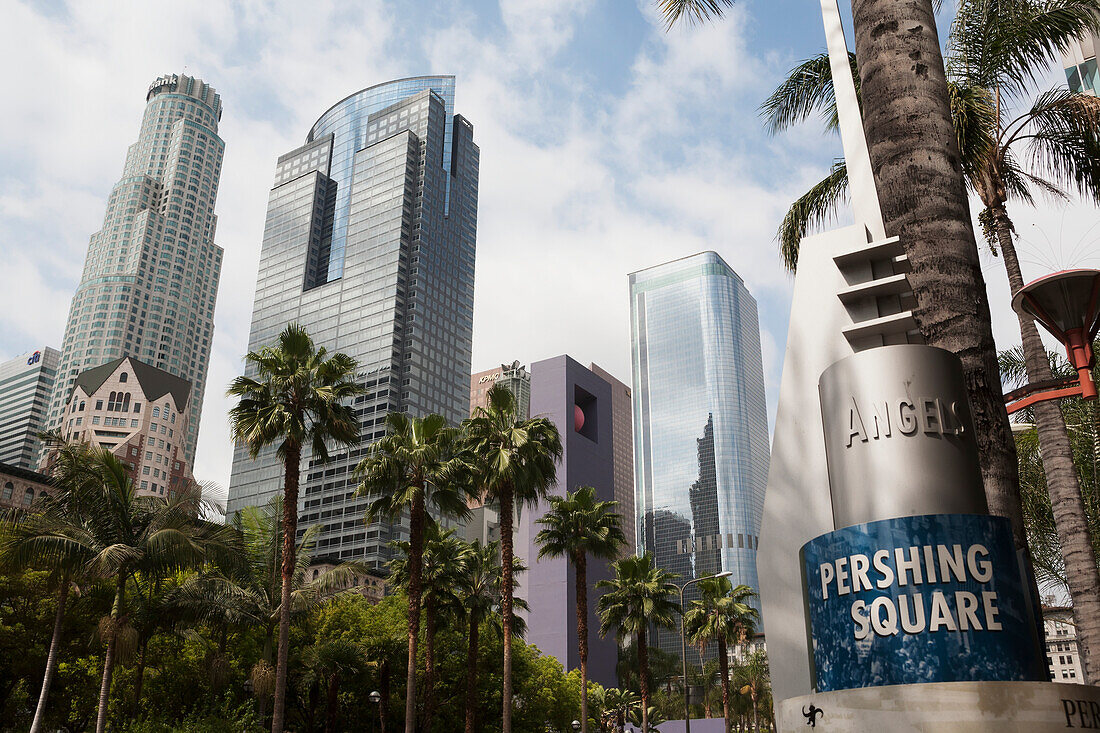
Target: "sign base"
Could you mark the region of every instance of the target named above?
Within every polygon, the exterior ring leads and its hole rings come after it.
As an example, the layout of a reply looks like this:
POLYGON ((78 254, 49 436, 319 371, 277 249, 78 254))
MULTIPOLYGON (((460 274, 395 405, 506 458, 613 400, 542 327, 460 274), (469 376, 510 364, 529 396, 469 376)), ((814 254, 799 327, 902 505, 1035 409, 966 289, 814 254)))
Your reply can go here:
POLYGON ((776 706, 778 730, 782 733, 813 730, 823 733, 866 733, 870 731, 887 731, 893 733, 1043 733, 1056 731, 1100 729, 1100 686, 1043 682, 942 682, 860 688, 801 696, 780 701, 776 706), (821 711, 815 717, 816 724, 811 728, 807 713, 812 705, 821 711))

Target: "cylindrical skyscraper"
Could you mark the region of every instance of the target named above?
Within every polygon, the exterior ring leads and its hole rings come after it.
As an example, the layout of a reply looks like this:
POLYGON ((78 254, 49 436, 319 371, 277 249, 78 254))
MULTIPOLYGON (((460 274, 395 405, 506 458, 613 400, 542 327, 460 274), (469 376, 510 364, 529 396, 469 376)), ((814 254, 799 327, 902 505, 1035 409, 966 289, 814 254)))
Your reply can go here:
POLYGON ((223 252, 214 242, 216 223, 214 209, 225 144, 216 132, 222 111, 220 95, 200 79, 175 74, 159 77, 148 89, 146 107, 138 139, 128 150, 122 177, 111 192, 102 229, 91 236, 81 281, 72 300, 50 412, 49 426, 59 427, 63 407, 80 372, 128 355, 191 382, 193 399, 190 427, 181 447, 188 462, 193 462, 213 334, 213 318, 223 252))

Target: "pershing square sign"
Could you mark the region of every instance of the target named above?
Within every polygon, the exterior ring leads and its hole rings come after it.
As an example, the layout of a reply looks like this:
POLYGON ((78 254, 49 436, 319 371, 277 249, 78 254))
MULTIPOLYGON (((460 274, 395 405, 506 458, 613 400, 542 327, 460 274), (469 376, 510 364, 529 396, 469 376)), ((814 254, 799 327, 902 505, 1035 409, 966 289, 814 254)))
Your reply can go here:
POLYGON ((1045 663, 1027 596, 1007 519, 987 515, 948 514, 903 517, 853 525, 806 542, 801 551, 812 646, 813 683, 818 692, 873 686, 927 682, 1045 679, 1045 663))

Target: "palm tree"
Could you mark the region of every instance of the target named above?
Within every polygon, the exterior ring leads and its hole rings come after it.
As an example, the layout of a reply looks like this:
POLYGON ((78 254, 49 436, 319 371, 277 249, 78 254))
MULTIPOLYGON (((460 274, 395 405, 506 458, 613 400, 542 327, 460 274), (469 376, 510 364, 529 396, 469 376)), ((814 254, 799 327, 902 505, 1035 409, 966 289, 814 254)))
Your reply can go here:
POLYGON ((650 682, 647 639, 648 627, 672 628, 680 606, 673 600, 679 593, 672 581, 676 576, 654 566, 650 554, 627 557, 611 563, 615 578, 601 581, 596 586, 607 590, 598 602, 597 607, 601 620, 600 635, 605 636, 613 627, 620 644, 632 637, 637 649, 640 684, 642 729, 643 733, 649 732, 650 682))
MULTIPOLYGON (((1066 0, 1052 5, 1031 0, 967 0, 960 5, 949 39, 947 70, 954 129, 966 182, 986 206, 979 218, 993 252, 1003 253, 1011 291, 1016 292, 1025 285, 1014 243, 1014 228, 1005 208, 1009 198, 1033 204, 1035 191, 1065 199, 1067 187, 1100 202, 1100 99, 1059 88, 1037 96, 1022 115, 1007 115, 1005 99, 1021 100, 1029 82, 1068 41, 1096 24, 1099 0, 1066 0), (1029 173, 1018 162, 1025 156, 1032 161, 1029 173)), ((1100 648, 1100 578, 1088 534, 1068 433, 1058 405, 1041 402, 1033 411, 1066 564, 1082 648, 1086 677, 1095 678, 1096 670, 1089 671, 1090 648, 1100 648)), ((831 77, 826 78, 827 58, 820 55, 801 64, 762 106, 772 130, 781 130, 821 108, 828 120, 836 119, 831 77)), ((818 225, 831 213, 846 190, 846 172, 842 164, 791 207, 780 230, 780 246, 789 267, 796 265, 798 241, 808 227, 818 225)), ((1030 381, 1050 380, 1052 374, 1037 328, 1029 317, 1019 316, 1027 376, 1030 381)))
POLYGON ((517 414, 515 398, 503 385, 495 385, 487 393, 487 407, 479 407, 474 416, 464 422, 470 452, 474 458, 483 500, 499 505, 503 580, 502 589, 503 635, 503 733, 512 733, 512 640, 515 620, 513 612, 514 568, 513 527, 515 512, 528 505, 536 505, 556 481, 556 466, 562 455, 561 439, 556 427, 546 418, 525 418, 517 414))
POLYGON ((766 652, 757 649, 739 662, 734 671, 733 676, 739 688, 741 694, 748 696, 751 702, 753 721, 753 731, 758 730, 758 712, 760 708, 760 702, 770 695, 770 687, 768 663, 766 652))
MULTIPOLYGON (((422 562, 422 602, 425 620, 425 678, 421 730, 426 733, 430 731, 435 704, 434 686, 435 680, 435 640, 441 624, 458 617, 461 612, 460 585, 465 575, 465 566, 473 549, 450 529, 443 529, 435 521, 429 521, 426 528, 422 562)), ((403 551, 390 564, 390 584, 403 589, 408 596, 410 542, 399 541, 391 543, 403 551)))
POLYGON ((327 463, 329 442, 350 446, 359 441, 359 426, 353 410, 344 402, 364 390, 354 380, 357 362, 345 354, 335 353, 330 358, 325 347, 316 347, 307 332, 297 324, 289 324, 278 336, 277 343, 246 355, 246 370, 256 376, 240 376, 233 380, 226 394, 240 400, 230 411, 231 432, 236 442, 246 445, 253 460, 264 449, 277 444, 276 452, 284 465, 283 543, 281 575, 282 591, 272 728, 272 733, 282 733, 284 724, 291 595, 294 575, 300 469, 303 447, 309 447, 316 459, 327 463))
POLYGON ((690 641, 698 646, 702 654, 709 642, 716 642, 718 646, 718 659, 722 682, 722 699, 726 730, 730 729, 730 700, 729 685, 730 679, 728 649, 742 644, 754 633, 759 613, 746 602, 757 594, 744 584, 734 587, 728 578, 715 578, 702 579, 699 584, 701 599, 693 601, 690 608, 685 611, 684 626, 690 641))
MULTIPOLYGON (((282 616, 282 584, 281 573, 283 544, 283 499, 277 495, 263 507, 247 506, 233 517, 237 553, 209 565, 201 572, 188 578, 168 596, 167 604, 187 621, 207 623, 218 629, 257 629, 263 633, 262 655, 251 674, 260 703, 260 718, 264 719, 267 698, 274 693, 273 686, 266 684, 271 668, 275 633, 282 616)), ((357 561, 346 561, 315 577, 310 577, 309 570, 314 558, 314 538, 321 528, 318 524, 306 529, 297 544, 289 604, 292 620, 348 594, 355 593, 354 581, 368 572, 367 566, 357 561)))
POLYGON ((575 569, 576 616, 581 677, 581 731, 588 733, 588 674, 587 670, 588 640, 587 557, 615 560, 627 540, 620 526, 620 515, 613 511, 619 503, 612 501, 597 501, 595 488, 583 486, 563 497, 549 497, 550 509, 537 522, 545 527, 536 535, 536 543, 540 545, 539 557, 567 557, 575 569))
POLYGON ((603 705, 605 716, 612 725, 615 733, 621 733, 631 716, 632 711, 640 705, 640 698, 632 690, 616 688, 610 688, 604 691, 603 705))
MULTIPOLYGON (((997 357, 991 329, 991 319, 949 105, 950 94, 939 43, 932 0, 852 0, 856 58, 860 59, 863 123, 887 235, 899 235, 912 269, 908 276, 916 301, 914 313, 926 344, 950 350, 961 358, 973 415, 985 489, 991 512, 1011 519, 1017 549, 1027 550, 1020 505, 1015 451, 997 373, 997 357)), ((719 13, 727 3, 714 0, 659 0, 670 22, 683 15, 705 18, 719 13)))
POLYGON ((57 493, 41 499, 31 512, 5 521, 0 527, 0 559, 7 568, 27 567, 48 571, 57 590, 57 606, 45 672, 30 733, 41 733, 45 722, 46 703, 58 661, 58 651, 68 598, 74 584, 92 558, 90 547, 82 543, 69 543, 60 541, 66 534, 86 529, 86 519, 92 510, 88 500, 88 481, 96 476, 91 469, 92 453, 86 445, 65 442, 54 436, 44 436, 54 450, 49 473, 57 493))
POLYGON ((458 431, 448 426, 444 417, 435 414, 420 418, 410 418, 406 414, 394 412, 386 416, 387 435, 372 446, 369 454, 355 469, 361 481, 357 494, 374 497, 367 512, 367 523, 384 516, 395 520, 405 512, 409 514, 410 534, 407 550, 408 640, 408 666, 405 725, 407 733, 413 733, 416 725, 416 664, 422 600, 423 564, 426 525, 429 521, 428 506, 442 516, 465 517, 470 513, 467 507, 469 468, 461 450, 458 431))
POLYGON ((314 683, 318 683, 325 694, 326 706, 324 733, 337 733, 337 725, 339 698, 339 690, 342 679, 351 676, 365 668, 366 662, 364 649, 355 642, 342 638, 317 641, 303 652, 302 660, 309 673, 304 681, 310 689, 314 683))

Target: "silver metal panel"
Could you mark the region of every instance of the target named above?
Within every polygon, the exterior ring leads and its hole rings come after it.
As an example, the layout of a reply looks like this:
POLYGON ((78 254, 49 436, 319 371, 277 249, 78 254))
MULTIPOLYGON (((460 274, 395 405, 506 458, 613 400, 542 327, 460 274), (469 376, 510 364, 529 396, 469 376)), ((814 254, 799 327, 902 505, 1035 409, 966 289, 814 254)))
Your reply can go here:
POLYGON ((918 345, 896 345, 872 349, 838 361, 823 372, 819 385, 833 514, 837 528, 888 518, 926 514, 989 513, 982 485, 972 419, 959 358, 942 349, 918 345))

